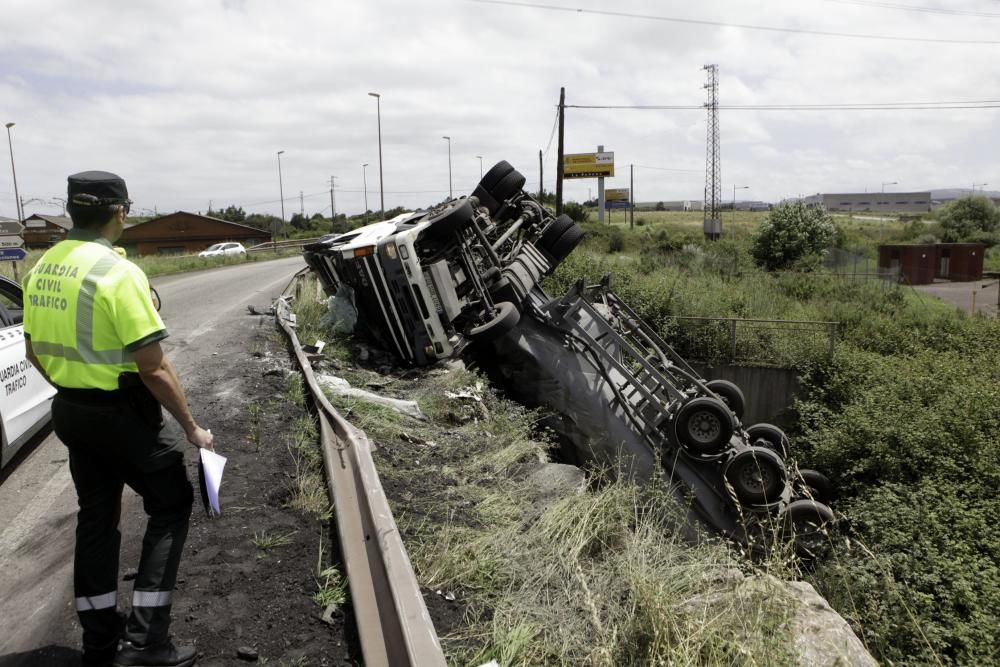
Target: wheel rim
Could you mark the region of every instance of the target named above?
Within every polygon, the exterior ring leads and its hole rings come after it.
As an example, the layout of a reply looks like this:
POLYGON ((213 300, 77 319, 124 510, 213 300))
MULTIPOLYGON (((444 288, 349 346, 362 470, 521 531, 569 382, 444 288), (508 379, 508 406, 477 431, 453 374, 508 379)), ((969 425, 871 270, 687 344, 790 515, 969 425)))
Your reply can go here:
POLYGON ((741 483, 745 489, 755 494, 764 494, 766 490, 770 488, 773 482, 773 477, 767 466, 754 465, 755 461, 750 464, 745 466, 740 472, 739 478, 741 483))
POLYGON ((700 411, 691 416, 688 429, 690 437, 699 444, 703 444, 713 442, 718 437, 721 432, 721 423, 716 415, 708 411, 700 411))

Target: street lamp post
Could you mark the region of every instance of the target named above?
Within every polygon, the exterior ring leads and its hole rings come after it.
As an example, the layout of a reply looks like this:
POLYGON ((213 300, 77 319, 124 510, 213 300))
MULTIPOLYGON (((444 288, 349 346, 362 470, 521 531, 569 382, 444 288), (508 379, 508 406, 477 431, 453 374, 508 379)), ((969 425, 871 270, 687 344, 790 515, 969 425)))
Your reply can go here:
POLYGON ((368 213, 367 190, 366 169, 369 163, 365 163, 362 165, 363 175, 363 182, 365 217, 365 223, 368 224, 368 213))
MULTIPOLYGON (((374 97, 377 102, 378 141, 379 163, 380 202, 380 219, 384 219, 385 210, 384 199, 384 185, 383 178, 382 155, 381 132, 380 109, 380 94, 375 92, 369 92, 368 95, 374 97)), ((367 212, 367 204, 366 209, 367 212)))
POLYGON ((482 160, 483 160, 482 156, 478 155, 474 156, 479 159, 480 172, 480 180, 482 180, 483 176, 483 164, 482 160))
MULTIPOLYGON (((976 186, 982 188, 989 184, 987 183, 980 183, 978 184, 974 183, 973 186, 972 190, 973 194, 974 194, 976 190, 976 186)), ((16 181, 15 183, 15 188, 16 186, 16 181)))
POLYGON ((744 189, 750 189, 750 186, 739 186, 733 185, 733 216, 735 221, 736 205, 736 191, 744 189))
POLYGON ((14 189, 16 210, 19 222, 23 222, 23 211, 21 207, 16 178, 16 173, 12 147, 10 128, 16 124, 13 122, 8 122, 4 125, 7 129, 8 139, 10 154, 14 189))
POLYGON ((279 177, 279 191, 281 203, 281 226, 279 230, 279 234, 283 230, 285 222, 285 216, 283 192, 283 186, 281 164, 280 156, 286 151, 280 149, 277 153, 277 158, 279 177))
POLYGON ((897 182, 882 182, 881 185, 881 192, 884 194, 886 185, 896 185, 899 183, 897 182))
POLYGON ((452 180, 451 151, 451 140, 450 136, 443 136, 442 138, 446 140, 448 144, 448 159, 449 181, 449 199, 453 199, 452 180))

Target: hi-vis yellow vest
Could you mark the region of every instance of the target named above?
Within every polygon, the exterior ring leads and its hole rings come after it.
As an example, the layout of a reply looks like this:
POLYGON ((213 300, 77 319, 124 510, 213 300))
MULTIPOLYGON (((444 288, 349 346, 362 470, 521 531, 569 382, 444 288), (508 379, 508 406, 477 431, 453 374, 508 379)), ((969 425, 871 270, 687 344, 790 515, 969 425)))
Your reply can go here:
POLYGON ((166 337, 165 327, 151 301, 148 281, 144 273, 131 262, 120 257, 104 239, 62 241, 45 253, 24 280, 24 332, 47 375, 60 387, 117 390, 119 373, 138 370, 131 351, 166 337))

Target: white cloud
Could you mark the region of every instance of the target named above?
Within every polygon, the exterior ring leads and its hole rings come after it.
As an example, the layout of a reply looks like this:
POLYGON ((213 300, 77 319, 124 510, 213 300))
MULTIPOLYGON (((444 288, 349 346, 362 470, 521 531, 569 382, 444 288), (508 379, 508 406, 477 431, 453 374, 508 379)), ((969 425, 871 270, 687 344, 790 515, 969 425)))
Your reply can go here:
MULTIPOLYGON (((165 211, 237 204, 256 212, 279 212, 276 151, 281 150, 286 213, 299 210, 299 191, 308 214, 329 208, 328 179, 337 175, 339 210, 353 213, 362 210, 362 163, 368 162, 369 207, 378 206, 378 145, 373 91, 380 91, 386 206, 421 206, 448 195, 447 135, 451 137, 455 194, 470 192, 479 176, 479 154, 487 168, 498 159, 511 160, 537 188, 539 151, 549 143, 560 86, 565 86, 569 105, 701 105, 705 100, 703 64, 719 63, 722 104, 802 104, 1000 99, 996 46, 837 38, 452 0, 370 0, 364 3, 181 0, 169 3, 128 3, 112 0, 7 0, 0 29, 0 97, 5 121, 17 121, 12 131, 20 192, 27 199, 50 200, 63 194, 66 174, 86 168, 110 169, 125 176, 139 207, 165 211)), ((877 187, 888 180, 907 190, 1000 181, 1000 159, 986 147, 998 145, 997 110, 950 111, 723 111, 721 117, 723 193, 735 184, 751 186, 748 197, 773 200, 796 193, 877 187)), ((813 30, 949 39, 994 40, 1000 18, 910 12, 829 0, 726 0, 699 4, 645 0, 549 0, 552 4, 628 14, 813 30)), ((636 188, 646 200, 700 197, 704 175, 647 168, 702 169, 705 161, 705 111, 570 109, 566 118, 566 150, 585 152, 601 144, 615 152, 619 175, 608 187, 626 186, 630 164, 636 164, 636 188)), ((921 6, 1000 14, 996 3, 985 0, 921 0, 921 6)), ((15 212, 10 177, 0 177, 0 216, 15 212)), ((577 181, 565 185, 568 197, 585 198, 597 183, 577 181)), ((544 162, 547 189, 554 188, 555 140, 544 162)), ((55 210, 36 201, 27 211, 55 210)))

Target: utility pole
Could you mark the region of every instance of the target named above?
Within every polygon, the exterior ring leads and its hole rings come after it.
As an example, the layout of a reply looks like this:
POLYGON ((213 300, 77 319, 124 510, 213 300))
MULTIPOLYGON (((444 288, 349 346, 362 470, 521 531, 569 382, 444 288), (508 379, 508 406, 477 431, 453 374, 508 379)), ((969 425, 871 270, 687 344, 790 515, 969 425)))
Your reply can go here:
POLYGON ((304 220, 304 200, 303 191, 300 191, 300 215, 304 220))
POLYGON ((708 112, 706 156, 706 176, 704 196, 704 218, 703 227, 706 238, 710 240, 717 240, 721 238, 722 232, 720 204, 721 196, 721 173, 720 140, 718 109, 718 66, 713 63, 702 68, 708 72, 708 82, 703 86, 708 92, 708 100, 704 105, 708 112))
POLYGON ((335 197, 335 176, 330 176, 330 186, 331 208, 331 219, 334 224, 336 220, 335 197))
POLYGON ((541 200, 544 195, 543 156, 543 152, 540 148, 539 153, 539 200, 541 200))
POLYGON ((634 213, 635 205, 634 182, 634 164, 630 164, 630 187, 629 191, 630 199, 630 229, 634 229, 634 213))
POLYGON ((565 109, 565 88, 561 86, 558 114, 558 144, 556 186, 556 216, 561 215, 563 208, 563 182, 564 160, 564 131, 565 109))

